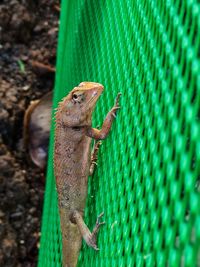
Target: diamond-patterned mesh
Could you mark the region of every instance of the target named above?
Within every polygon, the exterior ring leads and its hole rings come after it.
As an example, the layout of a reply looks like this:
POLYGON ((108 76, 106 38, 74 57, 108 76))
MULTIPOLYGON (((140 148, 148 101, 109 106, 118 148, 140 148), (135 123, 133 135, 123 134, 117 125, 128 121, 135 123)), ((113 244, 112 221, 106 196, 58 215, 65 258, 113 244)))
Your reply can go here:
MULTIPOLYGON (((104 117, 113 104, 117 92, 122 91, 121 108, 109 136, 103 143, 100 150, 97 169, 93 177, 89 177, 89 189, 85 214, 86 222, 91 230, 98 214, 104 211, 106 224, 100 232, 98 242, 99 252, 94 251, 83 242, 78 265, 83 267, 128 266, 132 267, 163 266, 175 267, 180 266, 200 266, 200 126, 200 5, 198 1, 192 0, 161 1, 157 0, 139 0, 129 1, 111 0, 105 1, 85 0, 67 1, 63 0, 59 40, 56 83, 54 98, 54 108, 61 98, 82 81, 92 81, 102 83, 106 89, 98 102, 93 119, 93 126, 101 125, 104 117)), ((39 267, 61 266, 61 238, 52 160, 53 136, 52 132, 45 199, 39 259, 39 267)))

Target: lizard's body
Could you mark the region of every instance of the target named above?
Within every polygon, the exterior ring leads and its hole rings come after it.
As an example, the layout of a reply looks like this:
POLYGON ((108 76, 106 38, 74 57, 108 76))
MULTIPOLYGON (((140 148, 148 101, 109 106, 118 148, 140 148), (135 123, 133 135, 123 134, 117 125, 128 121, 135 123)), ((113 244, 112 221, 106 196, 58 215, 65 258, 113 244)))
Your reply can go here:
POLYGON ((119 107, 116 105, 109 114, 101 130, 91 128, 91 117, 94 106, 103 89, 102 85, 95 83, 85 82, 74 88, 67 97, 64 98, 62 102, 60 102, 56 116, 55 144, 54 151, 54 169, 56 180, 58 195, 61 225, 63 248, 63 267, 75 267, 77 262, 79 251, 81 246, 82 236, 90 247, 91 245, 94 249, 98 249, 96 245, 96 234, 101 224, 97 221, 94 231, 91 233, 83 221, 82 217, 83 215, 87 193, 87 184, 90 171, 91 163, 94 164, 91 160, 91 152, 90 148, 92 137, 96 139, 104 139, 107 135, 111 126, 114 114, 119 107))
POLYGON ((60 211, 61 225, 63 240, 63 258, 73 259, 77 259, 81 244, 82 237, 76 225, 69 221, 71 211, 76 210, 83 211, 87 194, 87 175, 85 175, 89 172, 90 152, 90 146, 91 138, 82 136, 79 134, 73 135, 73 130, 64 131, 64 130, 56 137, 55 142, 56 147, 55 153, 58 155, 66 155, 59 160, 60 157, 55 157, 55 167, 57 187, 59 196, 59 207, 60 211), (80 153, 81 150, 85 153, 80 153))

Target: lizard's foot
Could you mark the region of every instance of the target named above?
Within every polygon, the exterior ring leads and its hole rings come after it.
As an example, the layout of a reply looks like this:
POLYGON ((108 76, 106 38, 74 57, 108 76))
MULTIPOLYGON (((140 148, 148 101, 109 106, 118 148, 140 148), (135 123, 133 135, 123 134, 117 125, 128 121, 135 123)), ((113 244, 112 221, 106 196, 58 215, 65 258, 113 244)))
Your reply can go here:
POLYGON ((91 163, 90 170, 90 174, 91 176, 94 172, 95 166, 97 166, 97 156, 99 148, 102 143, 101 141, 96 141, 94 145, 94 146, 91 157, 91 163))
POLYGON ((120 96, 123 94, 119 93, 118 94, 115 100, 115 104, 111 110, 111 113, 114 118, 116 118, 116 112, 119 108, 120 110, 119 102, 120 96))
POLYGON ((104 223, 106 222, 100 222, 100 218, 104 215, 103 211, 97 218, 96 224, 92 232, 92 234, 91 232, 89 236, 88 234, 87 240, 87 244, 96 250, 99 250, 99 248, 98 248, 96 243, 97 237, 97 233, 98 233, 101 226, 102 225, 106 224, 104 223))
POLYGON ((91 158, 91 162, 96 164, 97 166, 96 162, 97 164, 97 154, 101 144, 103 143, 100 141, 95 141, 94 147, 92 153, 91 158))
POLYGON ((79 211, 75 210, 72 214, 74 222, 76 223, 83 238, 89 246, 95 249, 95 250, 99 250, 96 243, 97 234, 101 225, 105 224, 105 222, 100 222, 100 218, 102 217, 104 213, 101 213, 97 218, 96 224, 92 232, 92 234, 90 231, 87 226, 84 222, 81 214, 79 211))

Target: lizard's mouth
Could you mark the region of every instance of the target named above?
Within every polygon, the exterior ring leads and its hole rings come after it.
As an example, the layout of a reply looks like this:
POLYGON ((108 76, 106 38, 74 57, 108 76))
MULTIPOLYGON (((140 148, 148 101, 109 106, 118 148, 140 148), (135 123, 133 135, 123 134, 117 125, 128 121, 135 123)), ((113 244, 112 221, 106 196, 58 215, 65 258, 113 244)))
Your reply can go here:
POLYGON ((91 89, 90 95, 90 99, 89 99, 87 104, 89 108, 90 107, 94 107, 103 90, 104 89, 102 85, 101 87, 96 87, 98 88, 91 89))

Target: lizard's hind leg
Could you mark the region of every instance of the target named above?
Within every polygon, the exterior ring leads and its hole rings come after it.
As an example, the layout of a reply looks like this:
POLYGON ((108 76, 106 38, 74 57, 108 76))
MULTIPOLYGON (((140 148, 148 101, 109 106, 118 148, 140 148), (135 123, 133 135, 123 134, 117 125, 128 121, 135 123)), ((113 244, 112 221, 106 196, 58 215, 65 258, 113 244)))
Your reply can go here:
POLYGON ((105 222, 100 222, 100 218, 104 215, 103 211, 97 218, 96 224, 92 232, 90 232, 89 228, 88 228, 83 219, 81 214, 77 211, 74 211, 73 214, 73 218, 75 221, 84 240, 86 241, 87 245, 91 247, 96 250, 99 250, 96 243, 97 241, 97 234, 99 231, 101 225, 105 224, 105 222))
POLYGON ((100 145, 103 143, 100 141, 95 141, 95 143, 92 151, 91 158, 91 164, 89 173, 90 177, 94 172, 96 164, 97 166, 98 151, 100 147, 100 145))

